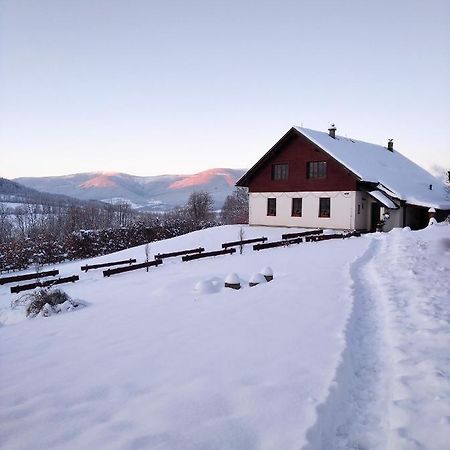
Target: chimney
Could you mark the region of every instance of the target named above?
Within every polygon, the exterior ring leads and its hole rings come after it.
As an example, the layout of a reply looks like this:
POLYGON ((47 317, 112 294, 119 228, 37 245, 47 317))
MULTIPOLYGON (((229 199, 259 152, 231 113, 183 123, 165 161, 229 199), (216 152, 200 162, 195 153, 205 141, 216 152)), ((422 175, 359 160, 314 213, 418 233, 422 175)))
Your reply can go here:
POLYGON ((388 145, 387 149, 392 152, 393 152, 393 139, 388 139, 388 145))
POLYGON ((335 137, 336 129, 335 124, 332 124, 330 128, 328 129, 329 133, 329 136, 333 138, 333 139, 337 138, 335 137))

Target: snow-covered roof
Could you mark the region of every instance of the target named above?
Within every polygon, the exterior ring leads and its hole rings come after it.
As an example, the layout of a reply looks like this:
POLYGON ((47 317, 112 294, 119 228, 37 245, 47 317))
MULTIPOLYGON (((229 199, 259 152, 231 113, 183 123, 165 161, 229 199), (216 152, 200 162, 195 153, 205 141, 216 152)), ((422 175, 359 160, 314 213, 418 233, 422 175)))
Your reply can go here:
POLYGON ((337 135, 334 139, 327 133, 300 127, 293 128, 320 147, 355 174, 363 181, 380 184, 381 190, 394 197, 413 205, 433 207, 440 209, 450 209, 450 195, 446 192, 444 183, 394 149, 390 151, 385 147, 337 135))
POLYGON ((398 205, 397 205, 388 197, 382 192, 378 190, 374 190, 376 191, 368 191, 368 192, 371 196, 382 204, 386 207, 390 209, 398 209, 398 205))

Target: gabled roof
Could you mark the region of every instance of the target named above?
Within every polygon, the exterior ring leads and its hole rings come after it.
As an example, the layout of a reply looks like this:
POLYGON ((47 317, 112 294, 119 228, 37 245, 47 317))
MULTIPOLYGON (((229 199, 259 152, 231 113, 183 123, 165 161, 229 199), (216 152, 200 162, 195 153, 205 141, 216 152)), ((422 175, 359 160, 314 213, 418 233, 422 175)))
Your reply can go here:
POLYGON ((337 135, 334 139, 327 133, 300 127, 294 127, 245 174, 237 184, 247 181, 254 171, 266 161, 280 148, 279 144, 293 131, 304 136, 352 172, 363 182, 375 183, 379 189, 391 197, 405 201, 410 204, 441 209, 450 209, 450 195, 446 192, 444 183, 410 160, 397 151, 390 151, 385 147, 337 135))

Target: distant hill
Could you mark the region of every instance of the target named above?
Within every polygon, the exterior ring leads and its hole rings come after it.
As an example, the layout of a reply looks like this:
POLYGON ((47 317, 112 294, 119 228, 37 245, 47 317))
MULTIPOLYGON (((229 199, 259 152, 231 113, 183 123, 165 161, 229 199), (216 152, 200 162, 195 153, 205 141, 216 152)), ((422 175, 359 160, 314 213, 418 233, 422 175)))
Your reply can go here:
POLYGON ((243 174, 245 170, 235 169, 215 168, 191 175, 136 176, 123 173, 107 173, 103 172, 89 173, 82 173, 63 176, 18 178, 14 180, 28 187, 41 191, 67 195, 83 200, 98 200, 106 202, 128 201, 136 208, 149 211, 154 210, 167 210, 177 206, 184 205, 192 192, 200 190, 208 191, 213 197, 217 208, 221 207, 225 199, 232 191, 235 183, 243 174))
MULTIPOLYGON (((75 205, 83 205, 90 202, 74 198, 69 196, 56 193, 41 192, 33 188, 27 187, 17 182, 0 177, 0 202, 6 206, 14 207, 26 203, 57 206, 62 205, 66 206, 75 205)), ((97 201, 94 202, 100 205, 101 203, 97 201)))

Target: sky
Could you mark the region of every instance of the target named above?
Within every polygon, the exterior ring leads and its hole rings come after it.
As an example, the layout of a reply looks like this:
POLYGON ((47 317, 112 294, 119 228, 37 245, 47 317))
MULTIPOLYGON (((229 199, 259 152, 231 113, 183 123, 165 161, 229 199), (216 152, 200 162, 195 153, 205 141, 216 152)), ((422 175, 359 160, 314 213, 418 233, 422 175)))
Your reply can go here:
POLYGON ((450 169, 450 8, 449 0, 345 1, 306 0, 286 1, 59 0, 0 0, 0 175, 6 178, 59 175, 90 171, 123 172, 136 175, 187 174, 215 167, 250 168, 293 124, 325 131, 334 122, 339 134, 383 145, 392 137, 397 150, 429 170, 433 165, 450 169))

